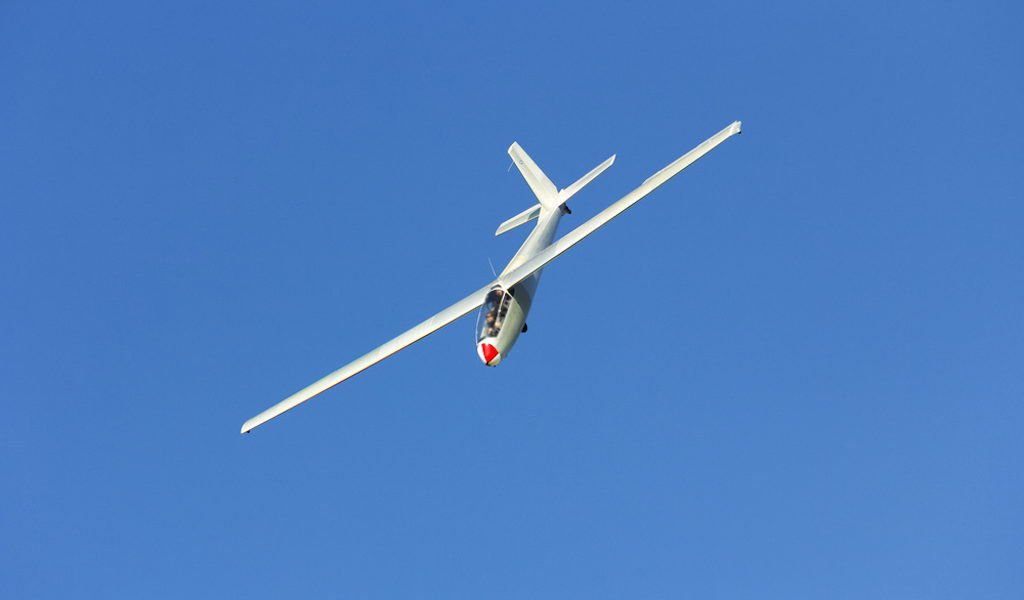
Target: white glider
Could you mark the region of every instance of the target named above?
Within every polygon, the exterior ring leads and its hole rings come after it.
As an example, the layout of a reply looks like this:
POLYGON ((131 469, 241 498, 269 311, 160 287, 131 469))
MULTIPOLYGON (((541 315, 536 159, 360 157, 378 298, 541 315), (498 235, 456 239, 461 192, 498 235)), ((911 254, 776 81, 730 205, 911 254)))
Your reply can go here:
POLYGON ((559 220, 569 212, 565 204, 573 195, 596 178, 614 162, 614 155, 567 188, 559 190, 516 142, 512 144, 508 152, 539 201, 536 205, 501 224, 496 232, 497 236, 536 219, 537 224, 506 267, 495 280, 423 322, 243 423, 241 432, 245 433, 348 378, 480 307, 477 325, 477 353, 486 365, 495 366, 507 355, 525 327, 525 320, 533 301, 543 267, 683 170, 705 154, 733 135, 741 133, 741 123, 737 120, 650 177, 637 188, 558 240, 553 242, 559 220))

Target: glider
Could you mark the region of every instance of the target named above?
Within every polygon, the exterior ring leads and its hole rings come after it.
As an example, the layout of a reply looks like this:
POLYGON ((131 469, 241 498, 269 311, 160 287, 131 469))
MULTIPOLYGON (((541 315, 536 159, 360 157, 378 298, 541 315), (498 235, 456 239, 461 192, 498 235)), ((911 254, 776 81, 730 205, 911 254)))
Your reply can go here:
POLYGON ((650 177, 637 188, 558 240, 553 242, 561 216, 570 213, 565 202, 611 166, 615 159, 613 155, 567 188, 559 190, 516 142, 507 151, 539 201, 537 204, 501 224, 494 235, 499 235, 536 220, 533 230, 505 268, 495 280, 412 328, 243 423, 241 432, 246 433, 454 321, 479 308, 476 333, 478 355, 485 365, 495 366, 506 357, 521 333, 526 330, 526 317, 531 307, 543 268, 551 261, 633 205, 730 137, 741 132, 741 121, 735 121, 650 177))

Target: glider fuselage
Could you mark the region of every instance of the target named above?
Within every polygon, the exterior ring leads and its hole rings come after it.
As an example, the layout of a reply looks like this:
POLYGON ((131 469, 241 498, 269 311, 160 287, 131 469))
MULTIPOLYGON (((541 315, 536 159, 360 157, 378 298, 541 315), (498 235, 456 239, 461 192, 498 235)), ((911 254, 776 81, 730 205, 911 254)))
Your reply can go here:
MULTIPOLYGON (((499 284, 489 291, 480 310, 477 323, 477 352, 482 361, 489 366, 495 366, 508 354, 522 332, 538 286, 542 270, 540 269, 507 290, 499 284)), ((554 239, 559 222, 565 211, 561 205, 551 209, 542 209, 536 225, 525 241, 498 278, 500 282, 502 277, 533 258, 542 250, 550 245, 554 239)))

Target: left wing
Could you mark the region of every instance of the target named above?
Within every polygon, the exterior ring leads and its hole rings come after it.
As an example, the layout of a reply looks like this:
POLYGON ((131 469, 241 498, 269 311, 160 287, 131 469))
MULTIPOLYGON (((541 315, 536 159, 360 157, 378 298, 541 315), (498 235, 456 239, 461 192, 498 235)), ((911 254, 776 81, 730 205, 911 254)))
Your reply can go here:
POLYGON ((416 326, 289 397, 245 422, 241 429, 241 433, 246 433, 258 426, 275 417, 391 355, 418 340, 438 330, 481 306, 487 293, 496 282, 492 283, 445 309, 416 326))

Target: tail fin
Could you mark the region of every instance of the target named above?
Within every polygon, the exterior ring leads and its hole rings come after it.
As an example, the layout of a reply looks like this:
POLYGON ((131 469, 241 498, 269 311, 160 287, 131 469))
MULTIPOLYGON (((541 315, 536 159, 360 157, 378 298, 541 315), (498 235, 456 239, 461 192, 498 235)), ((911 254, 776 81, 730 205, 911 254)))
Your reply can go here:
POLYGON ((507 151, 542 206, 546 209, 552 210, 558 207, 558 191, 552 182, 518 144, 514 142, 507 151))
MULTIPOLYGON (((545 174, 517 143, 513 143, 508 151, 519 170, 544 209, 555 210, 561 206, 581 189, 592 181, 614 163, 615 155, 611 157, 585 175, 567 188, 559 191, 545 174)), ((510 220, 517 220, 518 216, 510 220)))

